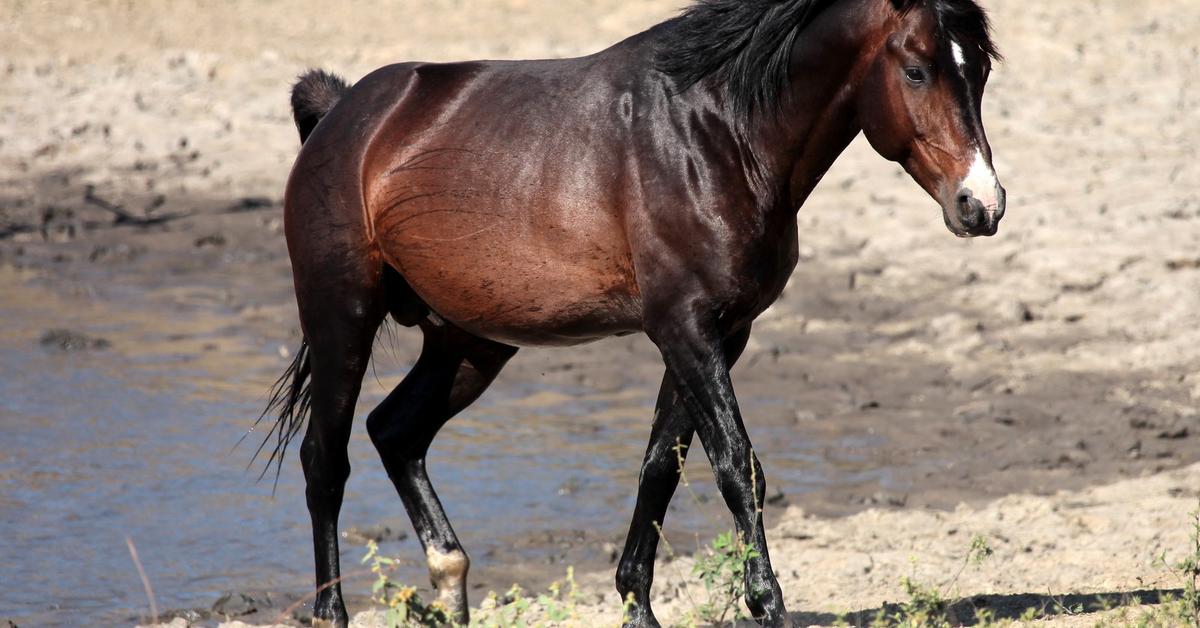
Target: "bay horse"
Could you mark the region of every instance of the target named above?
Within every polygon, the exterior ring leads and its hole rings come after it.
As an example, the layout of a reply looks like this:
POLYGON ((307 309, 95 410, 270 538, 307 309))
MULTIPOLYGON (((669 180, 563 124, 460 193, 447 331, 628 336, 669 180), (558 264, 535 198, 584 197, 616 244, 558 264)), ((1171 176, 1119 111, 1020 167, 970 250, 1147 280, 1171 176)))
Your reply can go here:
POLYGON ((746 603, 755 620, 770 627, 791 624, 768 554, 761 513, 766 483, 743 424, 729 374, 746 344, 753 320, 778 298, 798 260, 797 212, 840 153, 861 132, 881 157, 898 163, 940 204, 945 224, 958 237, 994 235, 1005 210, 1005 190, 998 184, 981 118, 982 96, 996 52, 986 14, 974 0, 699 0, 676 17, 591 56, 554 60, 395 64, 376 70, 351 87, 331 74, 312 70, 295 85, 291 100, 302 143, 285 192, 285 226, 303 335, 295 360, 276 386, 266 416, 278 415, 270 433, 275 464, 308 420, 300 451, 314 541, 316 570, 315 620, 347 625, 339 581, 338 516, 349 471, 347 447, 355 406, 378 328, 386 317, 424 333, 423 351, 405 378, 367 418, 367 429, 424 548, 437 599, 457 622, 467 622, 466 577, 469 563, 426 473, 425 454, 441 426, 480 396, 520 346, 569 346, 615 335, 643 332, 657 345, 666 367, 639 481, 636 506, 616 575, 617 591, 633 601, 628 626, 658 626, 649 603, 654 561, 664 515, 679 480, 678 457, 698 434, 740 536, 755 552, 745 568, 746 603))

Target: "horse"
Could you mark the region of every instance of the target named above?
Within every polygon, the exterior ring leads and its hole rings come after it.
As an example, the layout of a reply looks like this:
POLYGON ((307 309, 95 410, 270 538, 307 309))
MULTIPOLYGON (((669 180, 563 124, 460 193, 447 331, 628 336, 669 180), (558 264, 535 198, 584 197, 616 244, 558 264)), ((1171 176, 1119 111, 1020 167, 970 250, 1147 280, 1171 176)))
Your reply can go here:
POLYGON ((959 237, 994 236, 1007 205, 980 117, 984 88, 998 55, 986 12, 973 0, 698 0, 675 17, 593 55, 570 59, 393 64, 374 71, 352 86, 323 70, 309 70, 294 86, 291 103, 302 145, 285 188, 285 226, 303 340, 267 406, 276 472, 288 444, 307 424, 300 449, 313 535, 316 571, 314 621, 348 624, 340 587, 337 524, 349 467, 347 447, 357 399, 377 331, 386 318, 423 332, 423 348, 404 380, 367 416, 366 427, 424 548, 436 600, 456 623, 468 621, 466 579, 469 563, 426 473, 425 454, 442 425, 477 399, 521 346, 570 346, 615 335, 645 333, 660 351, 665 367, 628 534, 616 572, 616 589, 632 603, 627 626, 657 626, 650 595, 660 526, 680 477, 681 458, 698 434, 740 538, 752 551, 745 565, 745 602, 755 621, 772 627, 791 624, 770 560, 761 516, 766 480, 747 435, 730 378, 756 317, 778 298, 798 260, 797 213, 837 157, 860 132, 884 159, 898 163, 940 205, 946 228, 959 237))

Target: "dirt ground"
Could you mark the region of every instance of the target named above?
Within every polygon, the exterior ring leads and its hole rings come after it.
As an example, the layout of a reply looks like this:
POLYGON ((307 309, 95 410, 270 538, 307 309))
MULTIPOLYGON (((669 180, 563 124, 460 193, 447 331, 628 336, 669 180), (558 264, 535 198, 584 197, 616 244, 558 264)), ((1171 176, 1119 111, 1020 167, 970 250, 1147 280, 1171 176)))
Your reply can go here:
MULTIPOLYGON (((1064 491, 1051 496, 1011 495, 977 507, 962 505, 952 511, 907 509, 896 511, 869 510, 844 518, 816 518, 795 507, 787 510, 769 537, 772 556, 796 626, 830 625, 840 620, 866 626, 884 606, 910 600, 901 583, 904 577, 957 601, 951 615, 970 626, 977 610, 989 610, 996 620, 1017 620, 1030 607, 1052 618, 1038 623, 1063 627, 1092 626, 1102 619, 1121 625, 1131 623, 1163 594, 1180 594, 1184 582, 1154 562, 1164 551, 1169 563, 1184 558, 1190 551, 1190 512, 1196 511, 1200 465, 1080 491, 1064 491), (969 548, 976 537, 985 538, 993 553, 977 563, 969 559, 969 548), (1105 610, 1126 605, 1125 611, 1105 610)), ((683 558, 658 565, 655 607, 660 621, 677 621, 708 597, 692 576, 692 559, 683 558)), ((609 573, 586 575, 580 582, 583 599, 579 626, 619 625, 621 604, 617 593, 609 591, 609 573)), ((355 623, 364 628, 377 626, 378 614, 361 612, 355 623)))
MULTIPOLYGON (((909 553, 931 574, 944 573, 976 529, 1003 538, 1002 567, 964 575, 960 585, 966 594, 996 596, 1131 592, 1161 586, 1147 558, 1164 548, 1182 547, 1200 453, 1200 154, 1200 6, 1191 0, 1140 3, 1061 0, 1051 3, 987 2, 1006 61, 994 73, 985 102, 985 121, 1010 205, 998 237, 964 242, 945 232, 938 209, 904 173, 858 141, 835 166, 799 216, 802 261, 781 301, 763 316, 735 376, 741 398, 778 400, 764 421, 793 431, 797 442, 872 444, 818 449, 815 471, 839 478, 787 496, 793 508, 768 511, 777 544, 771 549, 792 609, 808 623, 832 622, 831 611, 871 608, 896 595, 909 553)), ((371 3, 98 1, 62 2, 1 1, 0 18, 0 284, 6 297, 50 318, 71 320, 84 333, 130 317, 161 318, 181 329, 201 316, 227 336, 218 346, 199 346, 185 333, 133 337, 113 350, 190 352, 231 381, 230 394, 260 395, 279 363, 261 347, 295 345, 298 335, 281 224, 280 196, 297 144, 285 97, 292 79, 305 67, 324 66, 354 79, 390 60, 567 56, 592 52, 674 14, 678 0, 435 0, 371 3)), ((631 385, 652 390, 662 373, 652 345, 633 337, 562 351, 523 351, 504 375, 612 391, 631 385)), ((548 567, 496 565, 480 570, 489 585, 515 570, 536 581, 550 577, 548 567)), ((598 602, 610 596, 611 566, 585 560, 598 602)), ((414 350, 419 339, 400 336, 399 351, 414 350)))

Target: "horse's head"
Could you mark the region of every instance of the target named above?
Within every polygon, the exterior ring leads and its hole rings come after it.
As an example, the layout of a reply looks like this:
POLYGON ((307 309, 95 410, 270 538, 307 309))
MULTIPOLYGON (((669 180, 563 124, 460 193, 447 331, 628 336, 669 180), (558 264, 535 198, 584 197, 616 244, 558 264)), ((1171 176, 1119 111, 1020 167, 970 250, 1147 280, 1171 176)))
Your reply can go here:
POLYGON ((1005 195, 992 166, 991 151, 981 120, 982 98, 993 60, 998 57, 989 35, 988 18, 973 0, 883 0, 885 25, 860 81, 858 111, 865 135, 873 147, 887 159, 901 163, 916 182, 941 204, 946 225, 958 237, 993 236, 1005 211, 1005 195))

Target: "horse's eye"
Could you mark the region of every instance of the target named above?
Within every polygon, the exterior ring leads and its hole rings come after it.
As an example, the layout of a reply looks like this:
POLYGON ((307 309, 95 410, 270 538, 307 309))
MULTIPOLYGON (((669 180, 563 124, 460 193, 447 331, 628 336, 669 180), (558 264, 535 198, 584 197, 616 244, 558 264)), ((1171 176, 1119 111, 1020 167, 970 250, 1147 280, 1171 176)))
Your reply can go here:
POLYGON ((915 85, 920 85, 925 83, 927 79, 926 73, 922 68, 916 67, 909 67, 905 69, 905 76, 909 82, 915 85))

